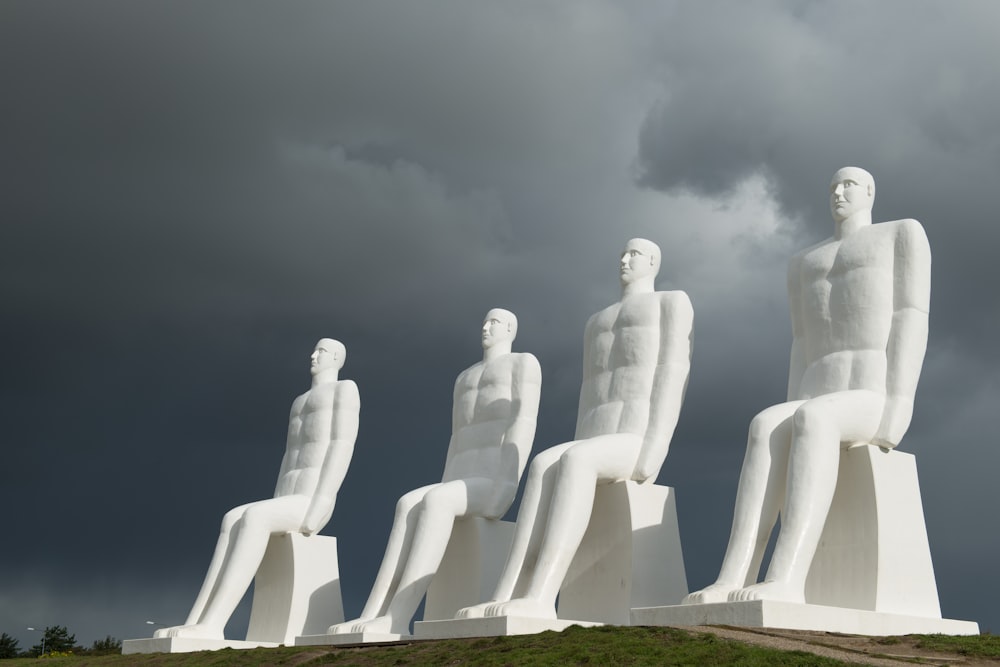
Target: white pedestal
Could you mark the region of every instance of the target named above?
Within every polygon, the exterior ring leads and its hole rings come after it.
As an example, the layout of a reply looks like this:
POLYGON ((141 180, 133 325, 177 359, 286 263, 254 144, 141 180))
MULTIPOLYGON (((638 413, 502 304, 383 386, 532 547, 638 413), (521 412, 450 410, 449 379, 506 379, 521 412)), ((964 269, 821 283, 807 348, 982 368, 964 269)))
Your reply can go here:
POLYGON ((669 487, 618 482, 597 487, 590 523, 561 586, 557 607, 558 619, 542 619, 512 616, 418 622, 414 626, 414 637, 427 639, 528 634, 551 630, 560 631, 571 625, 629 624, 631 607, 648 605, 677 603, 688 593, 678 528, 673 490, 669 487))
POLYGON ((841 454, 837 488, 806 584, 806 603, 938 618, 941 614, 925 524, 914 456, 903 452, 887 451, 869 445, 849 449, 841 454))
POLYGON ((512 616, 424 621, 416 623, 414 637, 418 639, 440 639, 503 636, 533 634, 551 630, 559 632, 573 625, 585 627, 597 626, 602 624, 592 622, 558 619, 546 619, 512 616))
POLYGON ((462 608, 488 600, 494 591, 506 561, 513 535, 514 524, 510 522, 473 517, 456 519, 447 549, 437 572, 427 589, 423 621, 450 619, 462 608))
POLYGON ((978 624, 971 622, 825 606, 772 601, 746 601, 632 609, 632 625, 673 626, 719 625, 823 631, 876 636, 937 633, 953 635, 974 635, 979 633, 978 624))
POLYGON ((674 490, 669 487, 627 481, 598 486, 589 525, 560 589, 557 614, 559 618, 619 625, 629 625, 631 607, 678 604, 688 592, 678 526, 674 490))
POLYGON ((867 445, 846 450, 841 456, 837 489, 806 583, 806 604, 771 601, 734 602, 632 609, 632 622, 636 625, 699 625, 710 624, 829 631, 868 635, 931 633, 966 635, 979 633, 976 622, 942 619, 925 525, 914 456, 867 445))
POLYGON ((292 645, 298 635, 323 631, 330 625, 343 620, 336 537, 306 536, 294 533, 271 536, 263 561, 255 576, 252 607, 246 641, 222 639, 158 638, 127 640, 123 642, 122 654, 162 652, 174 653, 231 648, 254 648, 262 646, 292 645))
MULTIPOLYGON (((502 571, 513 534, 514 523, 477 517, 467 517, 456 520, 442 561, 428 588, 425 601, 423 620, 451 619, 459 609, 485 601, 493 593, 502 571)), ((335 634, 305 634, 296 638, 295 645, 338 645, 389 642, 411 637, 392 633, 359 632, 335 634)), ((332 622, 325 625, 320 632, 324 631, 332 622)))
POLYGON ((255 577, 253 600, 247 635, 247 641, 265 641, 293 645, 296 636, 324 631, 329 625, 344 621, 340 584, 336 537, 306 536, 296 533, 272 536, 263 561, 255 577))

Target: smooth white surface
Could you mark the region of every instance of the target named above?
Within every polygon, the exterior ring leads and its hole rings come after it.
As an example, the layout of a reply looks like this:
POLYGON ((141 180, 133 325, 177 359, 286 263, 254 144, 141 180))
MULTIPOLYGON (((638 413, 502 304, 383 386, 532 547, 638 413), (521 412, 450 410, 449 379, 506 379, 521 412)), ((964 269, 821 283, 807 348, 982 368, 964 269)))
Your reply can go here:
POLYGON ((872 443, 888 449, 897 446, 910 424, 915 392, 926 347, 930 288, 930 253, 924 230, 914 219, 872 224, 874 181, 867 171, 849 166, 836 172, 830 187, 830 203, 835 225, 833 236, 797 254, 790 262, 788 284, 793 337, 786 402, 764 410, 751 423, 728 547, 717 583, 688 597, 685 602, 696 603, 762 599, 804 602, 806 581, 836 488, 842 449, 851 445, 872 443), (764 583, 756 584, 765 547, 780 510, 781 527, 764 583))
POLYGON ((532 617, 502 616, 503 617, 468 618, 433 621, 422 621, 414 624, 414 639, 437 639, 502 636, 533 634, 548 631, 560 632, 573 625, 588 627, 602 625, 598 623, 558 619, 545 619, 532 617))
POLYGON ((647 481, 655 479, 663 463, 677 421, 689 373, 693 311, 685 292, 654 292, 654 280, 660 265, 660 249, 645 239, 631 239, 621 255, 619 266, 622 300, 591 316, 584 331, 584 361, 575 440, 543 451, 532 462, 518 515, 513 542, 502 577, 490 602, 461 610, 459 616, 465 618, 510 616, 556 619, 555 599, 588 526, 598 484, 624 480, 647 481))
POLYGON ((916 616, 940 618, 941 613, 922 507, 914 455, 868 445, 851 448, 841 456, 838 486, 806 584, 806 602, 916 616))
POLYGON ((423 620, 451 619, 460 608, 481 602, 489 597, 498 582, 513 535, 514 523, 478 517, 465 517, 456 520, 444 557, 427 591, 424 607, 423 620))
POLYGON ((973 635, 980 633, 976 622, 942 619, 777 601, 756 600, 752 601, 683 605, 645 609, 633 609, 631 625, 667 626, 728 625, 733 626, 825 631, 876 636, 923 634, 973 635))
POLYGON ((255 575, 252 605, 246 641, 265 641, 293 645, 297 636, 322 632, 331 618, 343 620, 343 616, 336 537, 322 536, 306 537, 300 534, 272 535, 263 562, 255 575))
MULTIPOLYGON (((515 314, 495 307, 486 314, 481 331, 484 359, 462 372, 456 380, 453 404, 453 426, 442 481, 407 493, 398 502, 383 561, 360 618, 331 626, 328 633, 407 634, 411 620, 443 558, 457 518, 469 517, 500 518, 512 504, 534 437, 541 383, 541 370, 532 354, 510 352, 518 328, 515 314)), ((477 557, 469 552, 464 558, 477 557)))
POLYGON ((678 604, 688 591, 678 528, 673 488, 655 485, 640 485, 630 480, 597 486, 590 523, 560 589, 558 603, 558 618, 622 625, 629 625, 631 607, 678 604))
MULTIPOLYGON (((226 623, 250 584, 263 560, 271 535, 286 533, 311 535, 324 527, 332 515, 337 494, 349 466, 357 434, 360 403, 357 386, 352 380, 337 380, 346 357, 346 350, 341 343, 332 339, 320 339, 311 356, 312 387, 294 401, 291 409, 286 447, 273 498, 243 505, 229 511, 223 519, 218 542, 202 588, 184 625, 156 630, 156 638, 177 637, 222 640, 226 623)), ((235 459, 231 465, 237 473, 242 462, 235 459)), ((230 470, 219 474, 234 474, 230 470)))
POLYGON ((239 649, 250 649, 262 647, 277 647, 277 643, 219 639, 163 637, 125 640, 122 643, 122 654, 165 653, 180 653, 221 650, 226 648, 239 649))

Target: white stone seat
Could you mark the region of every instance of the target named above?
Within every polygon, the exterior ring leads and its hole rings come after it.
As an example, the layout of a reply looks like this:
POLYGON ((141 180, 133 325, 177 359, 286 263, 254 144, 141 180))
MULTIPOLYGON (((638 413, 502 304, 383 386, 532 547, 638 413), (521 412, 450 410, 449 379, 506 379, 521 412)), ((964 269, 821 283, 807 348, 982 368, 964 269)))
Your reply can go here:
POLYGON ((873 445, 861 445, 842 452, 836 491, 806 583, 806 602, 812 604, 936 618, 942 618, 923 513, 914 455, 897 451, 884 451, 873 445))
POLYGON ((252 608, 246 641, 273 642, 293 645, 297 636, 325 632, 329 624, 344 621, 339 572, 336 537, 314 535, 307 537, 299 533, 275 535, 271 537, 262 563, 255 576, 252 608))
POLYGON ((427 591, 423 617, 424 621, 452 619, 459 609, 488 600, 495 588, 503 569, 513 536, 514 526, 512 522, 474 517, 465 517, 456 519, 444 557, 427 591))
POLYGON ((671 487, 624 481, 597 486, 590 523, 560 589, 557 612, 559 618, 622 625, 630 624, 630 608, 678 604, 688 592, 676 512, 675 494, 671 487))

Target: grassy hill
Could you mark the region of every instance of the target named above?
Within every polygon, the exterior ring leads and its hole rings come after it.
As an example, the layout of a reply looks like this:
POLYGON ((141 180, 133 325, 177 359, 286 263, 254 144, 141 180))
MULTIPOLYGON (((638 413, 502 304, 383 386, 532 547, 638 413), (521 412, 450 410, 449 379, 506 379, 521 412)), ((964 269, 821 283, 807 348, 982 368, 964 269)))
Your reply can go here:
MULTIPOLYGON (((287 647, 238 651, 229 649, 213 652, 116 656, 75 656, 43 658, 46 667, 123 667, 127 666, 172 667, 208 666, 229 667, 266 665, 304 667, 323 665, 356 665, 361 666, 410 665, 730 665, 770 667, 813 665, 818 667, 862 663, 874 656, 906 655, 900 659, 911 664, 949 664, 951 655, 961 664, 1000 664, 1000 636, 962 637, 851 638, 871 646, 872 650, 852 648, 847 661, 823 657, 812 652, 813 646, 837 646, 835 639, 798 641, 806 650, 782 650, 723 639, 709 633, 670 628, 632 627, 602 627, 585 629, 574 626, 561 633, 550 632, 524 636, 413 642, 406 644, 346 648, 324 647, 287 647), (944 651, 941 655, 926 660, 913 655, 918 649, 926 655, 931 651, 944 651)), ((4 660, 2 667, 39 666, 38 659, 4 660)))

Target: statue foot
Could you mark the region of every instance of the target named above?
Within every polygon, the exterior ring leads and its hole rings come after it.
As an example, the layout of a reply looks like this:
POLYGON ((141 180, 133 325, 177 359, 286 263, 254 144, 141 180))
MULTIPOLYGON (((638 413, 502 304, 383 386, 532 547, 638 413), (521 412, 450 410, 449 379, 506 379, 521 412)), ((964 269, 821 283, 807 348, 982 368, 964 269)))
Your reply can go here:
POLYGON ((780 580, 776 581, 767 581, 734 591, 729 594, 728 600, 732 602, 740 601, 769 600, 799 603, 805 603, 804 586, 800 585, 797 586, 788 582, 780 580))
POLYGON ((463 608, 457 612, 455 618, 481 618, 485 616, 487 608, 492 605, 498 604, 495 600, 463 608))
POLYGON ((401 628, 394 626, 394 619, 390 616, 386 615, 367 620, 360 620, 353 623, 350 632, 359 633, 367 632, 374 633, 387 634, 391 633, 396 634, 408 634, 408 627, 401 628))
POLYGON ((549 619, 556 619, 557 617, 554 605, 546 604, 531 598, 519 598, 508 601, 492 603, 487 606, 485 615, 490 617, 513 616, 549 619))
POLYGON ((694 604, 717 603, 726 602, 734 591, 740 590, 740 586, 734 586, 726 584, 716 583, 701 590, 689 594, 683 598, 681 604, 687 605, 694 604))
POLYGON ((354 620, 340 623, 329 626, 327 630, 327 634, 345 634, 354 632, 353 627, 361 621, 366 619, 356 619, 354 620))
POLYGON ((186 638, 203 639, 224 639, 223 629, 203 624, 192 624, 194 625, 177 626, 159 629, 154 633, 154 637, 186 638))

